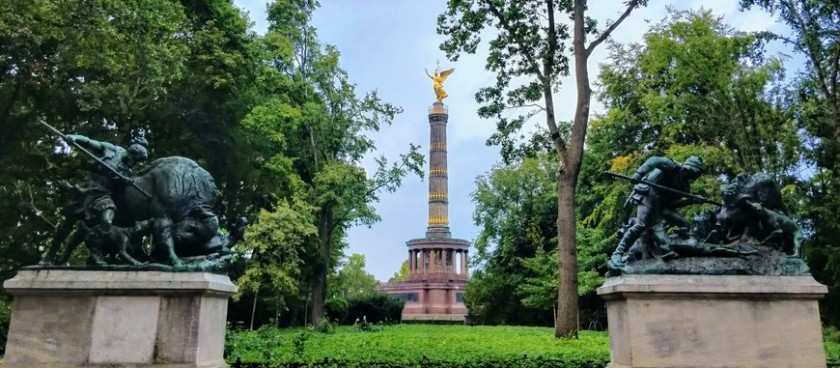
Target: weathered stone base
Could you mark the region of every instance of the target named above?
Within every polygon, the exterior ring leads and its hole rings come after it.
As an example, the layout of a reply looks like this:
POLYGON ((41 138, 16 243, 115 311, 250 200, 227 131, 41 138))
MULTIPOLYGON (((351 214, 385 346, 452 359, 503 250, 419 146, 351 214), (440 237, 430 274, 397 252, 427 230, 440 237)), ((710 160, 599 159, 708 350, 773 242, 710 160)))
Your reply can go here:
POLYGON ((443 321, 460 322, 464 322, 465 318, 465 314, 410 314, 402 313, 402 321, 436 321, 434 322, 443 321))
POLYGON ((51 270, 25 269, 4 283, 4 288, 14 296, 4 368, 33 367, 112 367, 207 368, 226 367, 223 357, 225 326, 228 298, 237 290, 227 276, 205 273, 187 273, 111 271, 51 270))
POLYGON ((409 321, 463 321, 467 312, 464 303, 460 301, 458 295, 463 293, 467 282, 466 279, 453 279, 446 274, 428 274, 426 279, 421 279, 419 276, 404 282, 395 282, 377 286, 377 291, 393 295, 405 299, 405 305, 402 314, 402 319, 409 321))
POLYGON ((712 276, 690 275, 626 275, 608 279, 598 291, 607 301, 611 355, 610 368, 662 368, 669 367, 713 368, 736 367, 773 368, 777 367, 822 368, 826 366, 817 301, 827 292, 827 288, 808 276, 712 276))

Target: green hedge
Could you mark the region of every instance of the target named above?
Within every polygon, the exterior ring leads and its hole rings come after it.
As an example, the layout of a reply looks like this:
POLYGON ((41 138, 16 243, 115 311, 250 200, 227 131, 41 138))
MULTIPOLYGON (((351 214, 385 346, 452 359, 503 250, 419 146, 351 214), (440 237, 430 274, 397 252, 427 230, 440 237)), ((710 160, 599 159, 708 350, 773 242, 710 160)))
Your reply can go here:
POLYGON ((552 368, 604 368, 608 365, 606 361, 571 361, 559 359, 522 357, 517 359, 498 360, 456 361, 436 361, 428 360, 393 362, 364 362, 333 360, 326 359, 325 361, 301 363, 302 362, 280 363, 232 363, 230 368, 337 368, 341 367, 354 368, 399 368, 403 367, 414 368, 539 368, 543 367, 552 368))
POLYGON ((10 302, 6 300, 0 295, 0 357, 4 356, 7 338, 10 319, 10 302))
POLYGON ((601 367, 609 360, 609 339, 606 333, 583 331, 579 339, 567 340, 555 339, 553 328, 512 326, 401 325, 378 325, 373 329, 365 330, 356 326, 339 326, 331 333, 320 333, 307 329, 281 329, 265 328, 255 331, 228 331, 226 345, 226 358, 230 364, 239 360, 246 363, 284 362, 277 367, 306 366, 315 367, 327 360, 327 364, 355 364, 349 366, 413 366, 421 364, 442 367, 474 367, 519 364, 514 367, 529 367, 531 363, 554 367, 601 367))
POLYGON ((840 367, 840 330, 834 327, 826 327, 823 331, 824 344, 829 367, 840 367))
MULTIPOLYGON (((281 329, 266 328, 255 331, 228 331, 225 356, 232 367, 251 368, 333 368, 341 367, 362 368, 430 367, 447 368, 479 368, 502 367, 522 368, 541 367, 566 368, 604 368, 609 361, 609 338, 605 332, 582 331, 579 339, 566 340, 554 339, 552 328, 511 326, 474 326, 402 324, 379 326, 369 332, 355 326, 339 326, 331 333, 320 333, 307 329, 281 329)), ((825 349, 829 368, 840 368, 840 331, 828 328, 824 331, 825 349)))
POLYGON ((324 306, 326 317, 333 322, 345 325, 349 325, 366 320, 370 323, 377 323, 381 322, 390 323, 400 323, 404 302, 398 298, 384 293, 373 293, 373 294, 355 297, 347 299, 339 297, 330 298, 326 301, 324 306))
POLYGON ((390 295, 381 293, 375 293, 371 295, 347 299, 348 305, 346 324, 353 324, 356 320, 361 321, 366 319, 368 323, 376 323, 380 322, 399 323, 401 320, 402 312, 405 303, 400 299, 390 295))
POLYGON ((349 304, 347 300, 343 298, 339 297, 329 298, 325 303, 324 308, 326 316, 329 320, 329 321, 343 324, 346 323, 348 314, 349 304))

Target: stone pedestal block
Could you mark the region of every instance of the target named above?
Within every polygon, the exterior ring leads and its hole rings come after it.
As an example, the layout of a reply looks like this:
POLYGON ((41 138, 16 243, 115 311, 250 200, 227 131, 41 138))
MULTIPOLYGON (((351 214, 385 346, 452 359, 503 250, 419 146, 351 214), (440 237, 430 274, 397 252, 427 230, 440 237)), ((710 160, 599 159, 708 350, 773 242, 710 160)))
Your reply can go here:
POLYGON ((223 357, 225 326, 228 298, 237 290, 227 276, 205 273, 175 273, 140 271, 110 271, 38 269, 24 269, 3 285, 14 297, 4 368, 33 367, 126 367, 207 368, 226 367, 223 357))
POLYGON ((818 283, 810 276, 708 276, 686 275, 626 275, 609 279, 597 291, 607 302, 611 357, 609 368, 650 368, 681 367, 704 368, 742 367, 769 368, 793 367, 800 368, 825 368, 826 364, 817 302, 827 291, 826 287, 818 283))

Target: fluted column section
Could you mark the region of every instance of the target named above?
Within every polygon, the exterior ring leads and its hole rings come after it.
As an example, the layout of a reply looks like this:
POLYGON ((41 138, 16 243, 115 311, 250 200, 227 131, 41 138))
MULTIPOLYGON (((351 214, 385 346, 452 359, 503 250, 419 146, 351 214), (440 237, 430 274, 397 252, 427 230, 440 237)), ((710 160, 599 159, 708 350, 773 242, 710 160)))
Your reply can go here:
POLYGON ((450 238, 448 214, 448 183, 447 160, 447 148, 446 125, 448 121, 448 111, 440 101, 436 101, 429 111, 430 133, 429 178, 429 213, 427 233, 427 238, 450 238))
POLYGON ((414 250, 409 249, 408 252, 408 270, 407 274, 412 275, 410 274, 414 274, 415 265, 415 261, 416 257, 414 257, 414 250))

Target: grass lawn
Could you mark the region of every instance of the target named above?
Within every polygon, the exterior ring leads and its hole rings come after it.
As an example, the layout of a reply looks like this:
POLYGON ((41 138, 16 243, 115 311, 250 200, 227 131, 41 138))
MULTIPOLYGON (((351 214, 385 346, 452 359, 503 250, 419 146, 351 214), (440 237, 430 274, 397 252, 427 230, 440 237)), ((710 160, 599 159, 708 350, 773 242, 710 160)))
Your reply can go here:
POLYGON ((828 361, 840 365, 840 343, 833 341, 826 341, 825 345, 826 354, 828 361))
POLYGON ((228 347, 231 358, 241 357, 242 361, 316 361, 326 359, 335 360, 394 362, 398 361, 417 362, 424 358, 433 361, 446 361, 497 360, 520 359, 526 354, 529 358, 539 358, 585 361, 598 361, 607 362, 609 358, 609 339, 605 332, 582 331, 578 340, 561 340, 553 338, 553 328, 536 327, 434 325, 405 324, 382 327, 380 331, 364 332, 353 326, 339 326, 334 333, 321 333, 298 329, 246 331, 229 333, 228 347))
MULTIPOLYGON (((431 361, 501 361, 521 359, 525 355, 531 359, 537 358, 567 361, 606 363, 609 359, 609 339, 606 332, 582 331, 578 340, 561 340, 553 338, 553 328, 537 327, 438 325, 405 324, 380 327, 380 331, 364 332, 353 326, 340 326, 332 333, 321 333, 299 328, 278 330, 269 328, 256 331, 230 331, 226 348, 230 361, 240 358, 244 362, 314 362, 326 359, 359 362, 417 362, 425 358, 431 361)), ((833 339, 832 333, 826 333, 825 352, 830 363, 840 363, 840 342, 833 339)))

